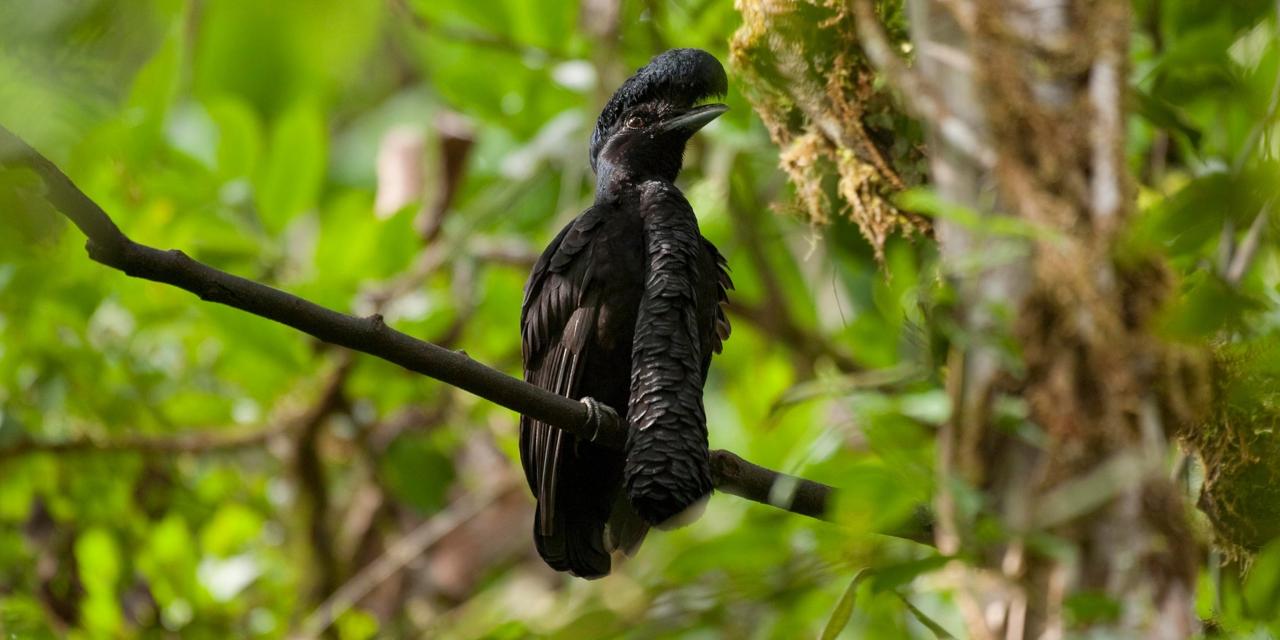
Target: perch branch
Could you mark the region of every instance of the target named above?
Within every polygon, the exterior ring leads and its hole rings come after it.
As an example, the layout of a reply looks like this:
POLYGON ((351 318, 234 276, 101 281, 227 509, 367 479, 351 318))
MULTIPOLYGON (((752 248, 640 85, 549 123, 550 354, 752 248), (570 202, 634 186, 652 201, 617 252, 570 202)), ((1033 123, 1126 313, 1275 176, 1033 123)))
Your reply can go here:
MULTIPOLYGON (((374 356, 461 389, 512 410, 605 446, 621 449, 625 441, 625 428, 611 410, 597 403, 584 403, 560 396, 486 366, 459 352, 411 337, 386 325, 378 314, 362 318, 340 313, 277 289, 215 269, 176 250, 164 251, 134 242, 122 232, 103 209, 79 189, 58 167, 15 135, 0 126, 0 166, 27 166, 45 181, 47 201, 65 215, 88 237, 86 248, 91 258, 131 276, 176 286, 210 302, 220 303, 298 329, 320 340, 374 356)), ((754 465, 749 480, 739 475, 716 474, 713 480, 718 490, 769 505, 774 483, 789 476, 754 465)), ((821 496, 823 500, 790 505, 797 514, 827 517, 832 488, 810 480, 796 478, 783 483, 797 483, 796 495, 821 496)), ((713 456, 723 458, 728 452, 713 452, 713 456)), ((717 464, 712 468, 723 471, 726 465, 717 464)))
POLYGON ((752 463, 726 450, 716 450, 711 453, 711 468, 718 489, 723 492, 770 505, 795 513, 817 518, 825 518, 833 489, 829 486, 771 470, 752 463))

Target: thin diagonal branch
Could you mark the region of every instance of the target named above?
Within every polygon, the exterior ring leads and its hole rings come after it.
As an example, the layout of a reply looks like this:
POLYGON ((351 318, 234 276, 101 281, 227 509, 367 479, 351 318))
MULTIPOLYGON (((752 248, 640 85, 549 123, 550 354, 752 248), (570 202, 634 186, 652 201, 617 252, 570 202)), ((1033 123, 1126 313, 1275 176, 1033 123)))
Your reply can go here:
POLYGON ((331 626, 333 622, 370 592, 424 553, 430 547, 480 513, 504 494, 515 488, 515 484, 508 483, 482 494, 467 494, 440 513, 424 521, 414 529, 397 540, 380 556, 329 595, 302 623, 300 638, 317 637, 331 626))
POLYGON ((146 455, 172 455, 190 453, 201 454, 219 451, 231 451, 262 446, 276 435, 284 433, 296 425, 288 422, 281 422, 271 427, 250 431, 224 433, 213 431, 208 431, 172 436, 125 436, 108 439, 85 437, 48 442, 35 440, 23 440, 0 449, 0 462, 35 454, 45 453, 57 455, 83 453, 136 453, 146 455))
MULTIPOLYGON (((621 450, 625 440, 625 428, 612 411, 596 403, 604 411, 592 411, 587 404, 560 396, 500 372, 457 352, 414 338, 387 326, 378 314, 363 318, 340 313, 280 290, 215 269, 176 250, 164 251, 134 242, 122 232, 103 209, 79 189, 53 163, 9 131, 0 126, 0 166, 29 167, 44 179, 47 191, 44 197, 86 234, 90 258, 132 276, 180 287, 207 301, 223 304, 298 329, 320 340, 374 356, 464 390, 502 406, 606 446, 621 450)), ((719 490, 769 505, 773 481, 742 483, 738 477, 718 475, 713 479, 719 490)), ((832 488, 812 481, 796 478, 800 491, 822 494, 821 504, 796 513, 827 516, 832 488)), ((776 481, 782 474, 759 467, 776 481)))

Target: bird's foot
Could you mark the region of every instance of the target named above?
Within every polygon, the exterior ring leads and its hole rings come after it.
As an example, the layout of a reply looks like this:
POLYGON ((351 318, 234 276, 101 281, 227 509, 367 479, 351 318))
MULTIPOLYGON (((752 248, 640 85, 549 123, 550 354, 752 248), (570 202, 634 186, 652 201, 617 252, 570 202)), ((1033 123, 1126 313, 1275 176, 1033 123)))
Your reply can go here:
POLYGON ((590 397, 584 397, 579 401, 587 407, 588 416, 585 428, 590 431, 589 441, 596 442, 601 435, 601 431, 609 421, 607 416, 612 416, 615 426, 617 420, 616 413, 612 408, 590 397))

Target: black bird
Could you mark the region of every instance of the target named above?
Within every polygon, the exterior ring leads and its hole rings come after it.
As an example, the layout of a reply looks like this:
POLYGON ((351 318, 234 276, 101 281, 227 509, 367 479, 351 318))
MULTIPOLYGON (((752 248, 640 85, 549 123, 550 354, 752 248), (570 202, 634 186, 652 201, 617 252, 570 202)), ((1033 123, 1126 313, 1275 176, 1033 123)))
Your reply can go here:
POLYGON ((600 114, 590 142, 590 159, 597 176, 595 204, 562 229, 535 264, 526 287, 521 316, 525 380, 572 399, 592 398, 614 409, 629 427, 625 453, 610 450, 525 417, 521 422, 520 454, 527 479, 538 503, 533 533, 539 554, 552 567, 587 579, 609 574, 612 552, 634 553, 650 526, 663 525, 702 499, 712 490, 702 389, 712 352, 719 352, 730 331, 723 307, 731 285, 724 258, 700 233, 693 210, 674 182, 681 168, 685 145, 694 133, 728 109, 724 104, 697 104, 727 91, 725 70, 712 55, 697 49, 673 49, 657 56, 621 85, 600 114))

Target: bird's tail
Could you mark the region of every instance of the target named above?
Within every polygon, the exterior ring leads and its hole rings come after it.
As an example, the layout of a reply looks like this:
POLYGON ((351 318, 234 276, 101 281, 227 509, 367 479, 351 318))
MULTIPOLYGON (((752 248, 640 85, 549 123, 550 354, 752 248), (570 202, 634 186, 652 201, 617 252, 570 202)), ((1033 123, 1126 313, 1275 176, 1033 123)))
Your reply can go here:
POLYGON ((559 509, 553 514, 545 514, 543 505, 539 505, 534 526, 534 536, 536 549, 545 562, 554 570, 567 572, 584 579, 595 579, 609 574, 611 567, 611 558, 605 547, 605 523, 597 519, 570 515, 559 509), (539 523, 547 516, 557 519, 551 535, 541 534, 539 523))
POLYGON ((584 579, 595 579, 610 574, 613 557, 617 554, 628 557, 634 555, 646 536, 649 526, 632 508, 626 496, 619 492, 607 521, 561 511, 552 536, 542 534, 538 525, 544 515, 542 505, 538 505, 534 529, 535 545, 540 555, 549 566, 558 571, 565 571, 584 579))
POLYGON ((588 579, 600 578, 611 571, 611 554, 616 548, 631 553, 644 537, 644 528, 637 530, 632 522, 639 520, 620 498, 619 483, 622 461, 618 454, 587 442, 577 442, 576 446, 566 448, 558 470, 558 488, 553 504, 539 501, 533 529, 536 548, 546 563, 554 569, 588 579), (551 518, 550 527, 544 527, 545 518, 551 518))

